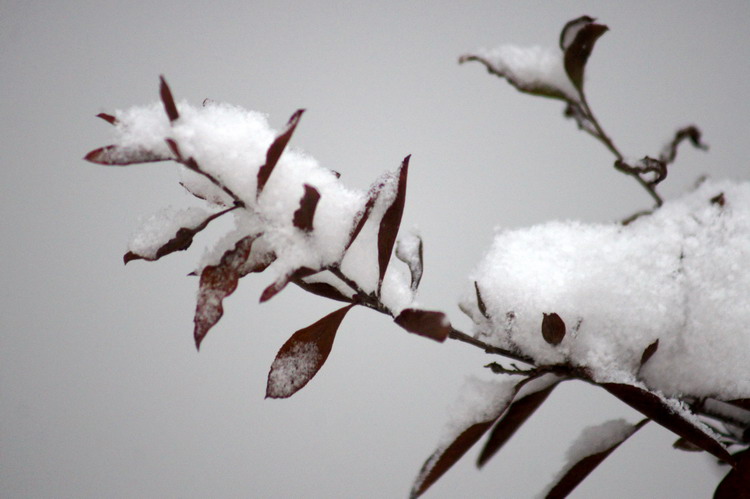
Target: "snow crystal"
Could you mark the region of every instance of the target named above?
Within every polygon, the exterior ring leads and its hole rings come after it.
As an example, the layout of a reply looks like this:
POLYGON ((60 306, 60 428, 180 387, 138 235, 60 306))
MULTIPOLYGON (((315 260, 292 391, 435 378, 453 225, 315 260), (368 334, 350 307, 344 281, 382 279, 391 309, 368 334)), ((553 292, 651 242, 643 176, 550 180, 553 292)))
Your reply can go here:
POLYGON ((750 329, 750 270, 750 184, 704 182, 697 190, 624 227, 620 224, 584 224, 576 222, 553 222, 525 229, 500 232, 477 268, 461 308, 472 312, 478 309, 474 281, 479 288, 489 319, 476 312, 469 313, 476 323, 477 334, 494 344, 528 354, 541 364, 569 363, 588 367, 598 381, 629 382, 640 378, 651 390, 659 390, 669 396, 711 396, 723 399, 750 397, 750 329), (546 343, 541 333, 542 314, 555 312, 564 320, 568 331, 561 344, 554 346, 546 343), (644 349, 658 339, 659 349, 641 368, 640 363, 644 349))
POLYGON ((483 50, 478 53, 489 62, 500 72, 507 75, 509 79, 518 83, 525 87, 549 87, 557 90, 573 101, 578 101, 578 93, 570 81, 564 68, 562 51, 558 48, 552 48, 536 46, 523 47, 510 44, 506 44, 490 50, 483 50))

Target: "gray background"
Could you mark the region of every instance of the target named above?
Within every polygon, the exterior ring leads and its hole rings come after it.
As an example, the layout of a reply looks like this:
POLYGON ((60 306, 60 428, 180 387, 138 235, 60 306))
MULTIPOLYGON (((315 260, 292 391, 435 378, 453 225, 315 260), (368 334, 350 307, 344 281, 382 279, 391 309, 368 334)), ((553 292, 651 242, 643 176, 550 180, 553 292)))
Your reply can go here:
MULTIPOLYGON (((561 118, 562 103, 520 95, 476 65, 457 66, 457 56, 478 47, 506 43, 554 45, 563 22, 583 14, 593 15, 612 28, 599 42, 588 66, 588 98, 605 127, 628 155, 656 154, 677 127, 694 122, 704 130, 709 153, 683 148, 662 193, 674 198, 702 174, 747 178, 750 2, 704 2, 339 2, 41 2, 0 0, 0 154, 3 300, 0 315, 0 497, 405 497, 420 466, 439 440, 449 406, 467 375, 481 373, 488 357, 453 341, 441 346, 405 333, 382 316, 356 309, 345 319, 328 363, 315 380, 289 401, 263 400, 267 369, 286 337, 335 308, 335 304, 291 288, 261 307, 257 301, 270 276, 248 277, 226 304, 226 315, 196 354, 191 334, 196 279, 185 277, 199 257, 201 248, 154 263, 121 264, 127 238, 140 218, 163 206, 187 204, 171 163, 109 170, 80 160, 85 153, 108 142, 111 130, 94 114, 157 100, 158 75, 167 76, 176 97, 200 103, 205 96, 268 113, 276 129, 300 106, 308 109, 291 143, 342 174, 348 185, 364 189, 381 171, 395 169, 406 154, 413 154, 403 227, 419 226, 427 248, 421 303, 447 312, 459 329, 471 327, 455 306, 469 273, 491 241, 494 227, 517 227, 564 217, 607 222, 648 207, 651 200, 632 180, 616 173, 604 148, 561 118)), ((474 468, 475 449, 431 490, 427 497, 528 497, 541 490, 563 462, 566 448, 582 427, 616 417, 637 421, 639 415, 594 388, 571 383, 558 389, 529 423, 481 473, 474 468)), ((708 497, 720 474, 708 457, 671 450, 674 435, 651 424, 624 445, 576 491, 577 497, 708 497)), ((200 247, 219 235, 215 231, 197 242, 200 247)))

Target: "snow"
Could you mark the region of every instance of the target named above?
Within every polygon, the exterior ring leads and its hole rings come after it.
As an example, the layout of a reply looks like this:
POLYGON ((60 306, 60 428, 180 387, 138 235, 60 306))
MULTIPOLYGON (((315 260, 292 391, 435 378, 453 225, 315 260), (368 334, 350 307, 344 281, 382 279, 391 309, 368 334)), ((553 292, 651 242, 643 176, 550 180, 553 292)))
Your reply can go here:
POLYGON ((529 88, 546 87, 555 89, 573 101, 578 101, 578 93, 570 81, 564 69, 562 51, 558 48, 535 46, 524 47, 511 44, 507 44, 488 50, 480 50, 478 54, 492 64, 500 73, 507 75, 508 79, 529 88))
POLYGON ((288 397, 309 381, 316 372, 320 362, 321 354, 315 343, 311 342, 296 343, 291 350, 285 355, 277 357, 270 368, 268 384, 270 389, 269 394, 274 397, 288 397))
POLYGON ((194 228, 200 225, 209 215, 208 210, 198 207, 181 208, 167 207, 143 220, 138 228, 133 234, 128 244, 128 250, 142 257, 149 259, 155 258, 160 247, 161 247, 172 239, 180 228, 194 228))
POLYGON ((694 191, 627 225, 552 222, 524 229, 499 231, 490 249, 476 269, 461 305, 476 323, 476 335, 494 345, 517 350, 534 358, 540 364, 570 363, 589 368, 596 381, 629 382, 640 378, 648 388, 672 396, 714 397, 725 400, 750 397, 750 330, 750 273, 746 268, 750 257, 750 184, 706 181, 694 191), (568 327, 564 341, 555 346, 546 343, 540 333, 543 313, 558 313, 568 327), (640 361, 644 349, 659 338, 659 350, 641 368, 640 361), (490 319, 479 314, 474 283, 478 286, 490 319), (723 207, 717 196, 723 193, 723 207))

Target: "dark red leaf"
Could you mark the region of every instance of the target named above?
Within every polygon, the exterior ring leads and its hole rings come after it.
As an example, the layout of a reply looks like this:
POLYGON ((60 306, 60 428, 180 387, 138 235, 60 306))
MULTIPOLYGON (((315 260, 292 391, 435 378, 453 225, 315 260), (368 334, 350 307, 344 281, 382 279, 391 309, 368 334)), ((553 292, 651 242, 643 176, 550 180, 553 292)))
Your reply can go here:
POLYGON ((297 279, 292 281, 304 290, 313 294, 338 301, 347 302, 352 303, 351 299, 345 295, 334 286, 328 283, 322 282, 307 282, 301 279, 297 279))
POLYGON ((713 499, 750 499, 750 450, 746 450, 739 453, 735 454, 736 466, 732 468, 720 483, 715 491, 713 499))
POLYGON ((317 373, 325 362, 330 352, 338 329, 347 312, 354 306, 349 305, 324 317, 315 323, 294 333, 278 352, 269 372, 266 393, 266 398, 285 398, 289 397, 305 386, 317 373))
POLYGON ((305 109, 299 109, 291 116, 284 131, 278 135, 268 149, 266 155, 266 163, 260 167, 257 176, 257 182, 256 197, 260 195, 264 188, 268 180, 280 157, 288 143, 305 109))
POLYGON ((319 192, 313 187, 305 183, 304 187, 305 191, 303 196, 301 199, 299 209, 295 211, 293 218, 293 225, 301 230, 305 232, 311 232, 313 229, 313 219, 320 196, 319 192))
POLYGON ((659 424, 724 461, 732 463, 733 459, 724 446, 719 443, 712 435, 674 411, 664 400, 655 394, 633 385, 618 383, 601 383, 600 386, 630 406, 659 424))
POLYGON ((631 431, 624 436, 624 438, 605 450, 587 456, 580 460, 572 466, 554 486, 546 496, 547 499, 552 499, 565 498, 573 490, 602 462, 622 443, 649 421, 649 419, 645 419, 633 426, 631 431))
POLYGON ((647 347, 643 351, 640 363, 641 367, 655 354, 658 348, 659 344, 659 339, 657 339, 647 347))
POLYGON ((397 189, 395 198, 384 214, 380 224, 378 235, 378 258, 379 270, 378 293, 379 291, 388 266, 399 229, 405 203, 407 177, 410 156, 407 156, 403 161, 399 169, 397 189))
POLYGON ((111 145, 102 147, 89 152, 84 159, 90 162, 110 166, 125 166, 134 164, 163 161, 172 159, 172 157, 141 148, 123 147, 115 145, 111 145))
POLYGON ((522 397, 515 399, 496 424, 489 437, 477 461, 477 466, 481 467, 501 449, 504 445, 538 408, 547 398, 560 381, 556 379, 552 383, 537 391, 532 392, 522 397))
POLYGON ((408 308, 402 311, 395 319, 396 324, 410 332, 442 342, 447 338, 452 329, 450 323, 445 314, 441 312, 420 310, 408 308))
POLYGON ((251 235, 240 239, 233 248, 225 252, 218 264, 205 267, 201 273, 197 303, 194 319, 194 338, 198 349, 209 330, 219 321, 223 314, 222 300, 235 291, 239 279, 250 272, 259 272, 266 268, 268 264, 267 259, 261 259, 248 270, 246 264, 257 236, 251 235))
POLYGON ((601 36, 608 30, 607 26, 594 23, 592 18, 585 16, 566 25, 561 35, 561 44, 565 44, 568 39, 567 46, 564 47, 564 64, 567 75, 575 87, 580 91, 583 86, 583 82, 585 66, 597 40, 601 36))
POLYGON ((566 332, 566 327, 564 322, 557 313, 552 313, 550 314, 544 313, 541 329, 542 334, 546 342, 553 345, 557 345, 561 343, 565 336, 566 332))
POLYGON ((165 110, 170 122, 173 122, 179 118, 179 114, 176 107, 171 91, 163 76, 160 76, 160 96, 164 106, 165 110))
POLYGON ((487 311, 485 302, 482 298, 479 288, 478 284, 475 280, 474 284, 477 300, 477 305, 480 312, 485 318, 489 319, 489 315, 487 311))
POLYGON ((350 233, 349 239, 345 247, 347 251, 363 228, 368 219, 378 197, 384 185, 380 180, 370 187, 367 200, 364 207, 357 214, 354 218, 355 222, 350 233))
POLYGON ((117 121, 116 117, 107 113, 100 113, 96 115, 97 117, 104 120, 113 125, 117 125, 117 121))
POLYGON ((289 282, 307 277, 319 271, 303 267, 292 272, 281 276, 273 283, 266 288, 262 293, 260 299, 261 303, 268 301, 285 288, 289 282))
POLYGON ((420 473, 420 477, 414 485, 410 497, 414 499, 420 496, 459 460, 486 432, 491 427, 494 422, 494 418, 490 420, 474 424, 462 432, 448 447, 443 450, 439 450, 432 454, 424 464, 420 473))

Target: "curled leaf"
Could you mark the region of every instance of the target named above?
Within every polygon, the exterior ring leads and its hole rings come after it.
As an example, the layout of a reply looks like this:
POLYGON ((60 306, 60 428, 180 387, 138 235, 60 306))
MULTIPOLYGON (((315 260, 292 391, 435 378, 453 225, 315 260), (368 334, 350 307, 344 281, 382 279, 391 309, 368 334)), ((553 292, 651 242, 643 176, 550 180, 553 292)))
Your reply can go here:
POLYGON ((344 317, 354 305, 349 305, 324 317, 315 323, 294 333, 280 349, 270 369, 267 382, 266 398, 285 398, 289 397, 305 386, 317 373, 326 361, 331 349, 338 329, 344 317))
POLYGON ((304 185, 305 192, 300 202, 300 206, 298 210, 296 210, 293 216, 293 225, 304 232, 311 232, 313 229, 313 219, 320 196, 319 192, 313 187, 307 184, 304 185))
POLYGON ((299 109, 291 116, 286 126, 285 130, 278 135, 269 147, 266 154, 266 163, 260 167, 257 176, 257 182, 256 197, 260 195, 264 188, 280 157, 287 145, 305 109, 299 109))
POLYGON ((419 286, 423 273, 423 243, 421 238, 417 234, 412 234, 410 238, 406 239, 399 239, 396 245, 396 257, 403 262, 409 267, 411 278, 410 288, 412 292, 416 292, 419 286))
POLYGON ((447 338, 452 329, 449 321, 444 313, 440 312, 406 308, 395 319, 396 324, 412 333, 427 337, 437 341, 442 342, 447 338))
POLYGON ((396 194, 395 198, 384 214, 380 224, 378 235, 378 256, 379 272, 378 291, 379 291, 387 269, 399 229, 405 203, 407 177, 410 155, 403 160, 398 172, 398 180, 396 194))
POLYGON ((268 301, 285 288, 288 284, 288 283, 314 274, 319 271, 312 269, 303 267, 280 276, 276 281, 264 289, 261 295, 260 300, 261 303, 268 301))
POLYGON ((680 129, 676 132, 672 141, 664 147, 659 159, 668 164, 674 162, 677 154, 677 149, 681 142, 687 140, 696 148, 703 150, 707 150, 708 146, 702 142, 702 133, 696 126, 692 125, 680 129))
POLYGON ((550 314, 544 313, 541 329, 542 335, 546 342, 552 345, 557 345, 561 343, 565 336, 566 332, 566 327, 564 322, 557 313, 552 313, 550 314))
POLYGON ((585 66, 597 40, 601 36, 608 30, 607 26, 594 23, 594 19, 586 15, 572 21, 568 22, 561 32, 560 43, 564 53, 564 66, 567 74, 570 80, 577 89, 581 91, 583 87, 583 83, 585 66))

